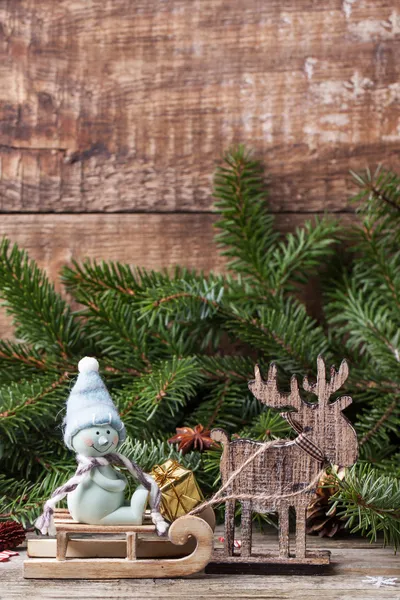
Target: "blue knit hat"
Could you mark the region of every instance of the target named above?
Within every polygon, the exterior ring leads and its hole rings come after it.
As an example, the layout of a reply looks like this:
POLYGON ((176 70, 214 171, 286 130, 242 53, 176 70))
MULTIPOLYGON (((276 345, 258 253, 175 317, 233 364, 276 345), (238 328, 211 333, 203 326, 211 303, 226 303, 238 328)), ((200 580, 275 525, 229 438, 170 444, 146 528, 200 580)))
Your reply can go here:
POLYGON ((90 357, 85 357, 79 362, 78 366, 79 374, 76 382, 70 393, 67 403, 67 411, 63 422, 64 430, 64 440, 67 447, 73 450, 72 443, 73 436, 81 430, 86 428, 100 426, 109 425, 118 432, 120 444, 125 439, 126 435, 125 427, 120 417, 108 391, 99 374, 99 365, 97 359, 90 357))

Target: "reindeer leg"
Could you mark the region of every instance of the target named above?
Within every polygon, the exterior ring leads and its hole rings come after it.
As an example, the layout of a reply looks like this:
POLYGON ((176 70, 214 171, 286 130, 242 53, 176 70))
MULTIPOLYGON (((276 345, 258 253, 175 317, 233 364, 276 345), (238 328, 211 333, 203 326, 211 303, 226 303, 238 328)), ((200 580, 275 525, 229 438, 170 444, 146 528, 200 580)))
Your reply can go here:
POLYGON ((241 533, 242 541, 241 556, 247 557, 251 556, 252 534, 252 516, 251 501, 245 501, 241 503, 242 508, 241 515, 241 533))
POLYGON ((234 527, 235 509, 235 500, 227 500, 225 504, 225 533, 224 554, 227 556, 232 556, 234 551, 234 533, 235 525, 234 527))
POLYGON ((301 504, 296 506, 296 558, 306 558, 306 512, 307 507, 301 504))
POLYGON ((286 504, 282 503, 279 507, 278 511, 279 515, 279 556, 285 558, 289 558, 289 508, 286 504))

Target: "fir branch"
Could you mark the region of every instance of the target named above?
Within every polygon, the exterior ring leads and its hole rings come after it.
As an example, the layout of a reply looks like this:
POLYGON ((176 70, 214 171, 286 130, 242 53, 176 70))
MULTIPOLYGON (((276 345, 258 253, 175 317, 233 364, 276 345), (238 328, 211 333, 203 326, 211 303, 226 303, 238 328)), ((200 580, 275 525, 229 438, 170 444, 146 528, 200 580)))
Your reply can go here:
POLYGON ((43 431, 31 430, 28 440, 20 435, 15 444, 6 444, 2 461, 2 469, 6 472, 14 477, 32 481, 36 481, 43 478, 48 473, 52 473, 56 475, 65 473, 66 480, 73 467, 73 457, 71 453, 65 446, 61 437, 61 431, 57 437, 49 428, 43 437, 43 431))
POLYGON ((386 214, 388 208, 391 215, 393 212, 398 215, 400 211, 400 177, 391 171, 383 169, 379 166, 373 175, 369 169, 366 169, 364 173, 358 174, 352 171, 350 171, 356 184, 360 187, 360 192, 354 199, 355 203, 362 199, 366 200, 366 203, 359 206, 359 211, 373 213, 379 218, 386 214))
POLYGON ((116 361, 121 369, 126 362, 135 370, 137 375, 144 371, 149 370, 150 364, 150 359, 147 355, 148 328, 146 323, 139 323, 134 311, 120 296, 104 295, 93 300, 86 292, 81 292, 80 301, 89 307, 85 314, 87 318, 84 328, 85 333, 95 346, 97 354, 107 356, 108 360, 116 361))
POLYGON ((112 261, 107 262, 103 261, 99 263, 94 260, 86 260, 81 264, 73 261, 73 267, 64 267, 62 271, 62 280, 67 290, 79 301, 87 305, 87 298, 97 298, 106 294, 111 294, 115 297, 124 297, 127 301, 131 300, 144 293, 149 289, 162 287, 173 282, 181 282, 185 281, 189 284, 202 275, 177 265, 174 269, 157 271, 127 265, 112 261))
POLYGON ((383 190, 384 189, 379 189, 373 185, 369 185, 371 186, 367 186, 367 188, 371 194, 376 200, 387 204, 392 208, 393 208, 397 211, 400 211, 400 204, 390 198, 383 190))
POLYGON ((54 423, 56 413, 60 408, 60 400, 65 401, 66 383, 69 375, 67 372, 60 375, 57 379, 46 377, 18 384, 13 383, 8 386, 0 387, 0 432, 13 443, 17 443, 17 436, 21 434, 27 439, 30 429, 42 430, 47 423, 54 423))
POLYGON ((190 452, 183 456, 181 452, 176 451, 175 447, 162 439, 152 439, 149 441, 144 441, 137 439, 128 439, 121 447, 119 451, 133 461, 140 465, 143 470, 150 472, 155 465, 160 465, 170 459, 176 460, 185 467, 195 472, 201 467, 201 455, 197 452, 190 452))
POLYGON ((235 150, 228 152, 225 157, 225 167, 218 167, 215 178, 214 195, 217 199, 215 206, 221 216, 215 226, 222 231, 216 236, 219 247, 223 249, 221 254, 232 259, 228 264, 229 268, 234 271, 252 278, 264 285, 266 281, 266 260, 278 239, 278 235, 273 229, 274 217, 267 211, 265 189, 262 164, 258 161, 251 158, 251 154, 246 151, 242 145, 235 150))
POLYGON ((65 266, 62 271, 62 280, 66 288, 72 293, 78 294, 82 293, 93 296, 104 293, 106 291, 115 291, 128 296, 135 296, 139 287, 137 275, 133 269, 128 265, 124 265, 118 262, 108 262, 102 261, 99 265, 98 261, 86 259, 81 265, 76 261, 72 261, 73 268, 65 266))
POLYGON ((286 420, 281 417, 279 413, 275 410, 263 407, 263 412, 246 427, 240 432, 239 437, 253 439, 263 441, 268 441, 272 439, 289 438, 293 433, 290 426, 286 420))
POLYGON ((394 303, 396 310, 394 315, 399 314, 400 300, 400 253, 398 249, 399 241, 393 234, 393 226, 390 230, 384 225, 377 223, 374 216, 367 215, 364 219, 361 227, 355 228, 353 238, 353 246, 355 258, 353 264, 352 279, 362 291, 377 293, 389 303, 394 303))
POLYGON ((166 284, 152 288, 148 288, 142 295, 137 304, 142 318, 146 318, 149 325, 153 326, 156 321, 165 321, 165 317, 173 317, 174 322, 181 321, 193 321, 209 319, 219 311, 223 299, 225 283, 223 277, 216 275, 211 275, 207 278, 200 276, 189 281, 185 280, 171 280, 166 284))
POLYGON ((43 508, 43 501, 48 498, 55 489, 65 482, 65 472, 44 472, 42 477, 34 483, 21 479, 8 478, 0 473, 0 504, 1 508, 0 519, 10 518, 19 522, 25 527, 30 526, 41 513, 43 508))
POLYGON ((381 444, 383 440, 387 444, 389 441, 387 431, 388 429, 396 433, 400 424, 400 408, 398 404, 397 398, 392 399, 389 397, 382 407, 376 407, 368 408, 365 415, 362 415, 360 420, 356 425, 357 432, 358 431, 362 430, 362 426, 367 420, 367 429, 359 441, 360 448, 378 436, 378 438, 374 443, 381 444), (363 424, 362 417, 364 416, 364 422, 363 424), (382 414, 378 417, 380 411, 382 414))
POLYGON ((294 234, 288 234, 284 240, 279 241, 280 236, 274 229, 274 219, 267 209, 263 170, 261 163, 255 159, 240 145, 236 150, 229 151, 225 157, 225 166, 217 169, 214 188, 215 206, 221 216, 215 226, 221 230, 216 239, 222 255, 232 258, 227 267, 244 278, 248 277, 262 288, 264 294, 273 295, 281 290, 292 291, 296 282, 305 283, 310 274, 314 272, 322 256, 326 259, 332 253, 338 224, 329 219, 317 220, 314 226, 308 221, 302 229, 298 228, 294 234))
POLYGON ((383 534, 384 544, 393 546, 396 551, 400 544, 400 480, 394 477, 383 475, 377 470, 365 463, 354 467, 347 471, 345 479, 342 481, 337 477, 338 492, 332 497, 332 506, 331 510, 338 509, 338 515, 346 519, 346 526, 353 532, 359 532, 366 536, 372 541, 376 541, 379 534, 383 534))
POLYGON ((246 383, 254 376, 254 362, 250 357, 240 355, 222 356, 217 354, 213 356, 202 356, 198 359, 205 376, 212 381, 215 380, 220 380, 224 381, 228 376, 232 380, 238 383, 246 383))
POLYGON ((207 423, 207 429, 211 427, 223 427, 231 431, 236 431, 249 421, 249 414, 252 414, 252 409, 254 405, 253 399, 247 388, 247 383, 239 384, 228 378, 220 382, 212 382, 205 387, 206 391, 201 403, 191 414, 187 421, 188 425, 194 425, 198 423, 207 423))
POLYGON ((29 346, 24 344, 20 344, 10 341, 0 340, 0 384, 5 383, 9 383, 32 377, 36 374, 46 372, 52 369, 52 365, 43 352, 39 352, 29 346))
POLYGON ((143 375, 117 393, 116 399, 120 408, 120 413, 131 435, 144 438, 162 432, 173 430, 173 424, 182 413, 182 409, 195 394, 197 387, 203 380, 202 374, 195 358, 189 357, 180 359, 174 358, 154 364, 151 372, 143 375))
POLYGON ((351 350, 359 351, 362 356, 366 352, 385 378, 389 376, 398 380, 399 374, 400 339, 397 319, 393 318, 393 309, 383 301, 379 293, 371 292, 367 295, 363 290, 357 289, 355 280, 350 280, 345 283, 344 289, 339 289, 334 295, 328 307, 329 320, 331 324, 339 326, 342 333, 347 335, 347 344, 351 350))
MULTIPOLYGON (((226 379, 219 391, 218 389, 218 397, 216 403, 214 399, 213 404, 214 404, 212 413, 209 418, 205 428, 207 430, 211 429, 212 426, 214 426, 222 407, 226 401, 227 395, 228 394, 230 381, 226 379)), ((204 402, 203 405, 204 408, 204 402)))
POLYGON ((294 291, 297 283, 306 284, 311 274, 315 274, 322 258, 325 263, 333 253, 337 234, 339 227, 337 222, 327 218, 321 220, 315 219, 314 226, 310 221, 306 221, 303 228, 297 228, 294 234, 288 234, 285 239, 278 244, 273 256, 273 260, 270 269, 271 288, 276 291, 282 289, 294 291))
POLYGON ((287 299, 276 298, 273 307, 265 306, 259 310, 257 316, 250 316, 244 311, 237 309, 228 316, 223 326, 233 335, 251 346, 261 353, 261 358, 267 362, 278 357, 277 361, 282 368, 289 371, 294 370, 315 369, 315 360, 319 353, 329 358, 330 354, 329 342, 322 329, 316 324, 315 320, 308 316, 303 305, 293 298, 287 299))
POLYGON ((50 350, 66 359, 81 346, 81 331, 78 321, 74 318, 70 309, 67 304, 55 290, 43 271, 39 269, 35 262, 29 259, 26 253, 15 245, 12 249, 8 240, 4 238, 0 245, 0 296, 6 308, 7 313, 13 317, 13 322, 16 328, 17 336, 32 344, 35 349, 50 350))

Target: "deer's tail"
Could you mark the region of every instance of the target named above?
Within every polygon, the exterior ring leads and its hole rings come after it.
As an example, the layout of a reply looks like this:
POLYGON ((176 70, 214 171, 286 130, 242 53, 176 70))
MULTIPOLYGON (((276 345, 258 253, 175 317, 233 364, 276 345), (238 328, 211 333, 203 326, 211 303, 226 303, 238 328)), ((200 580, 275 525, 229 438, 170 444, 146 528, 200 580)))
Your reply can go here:
POLYGON ((215 441, 223 444, 224 448, 228 446, 230 441, 229 436, 225 430, 221 428, 216 428, 211 431, 211 438, 215 441))
POLYGON ((228 467, 229 459, 228 461, 229 453, 229 449, 230 439, 228 434, 223 428, 217 428, 212 430, 210 435, 213 440, 222 444, 223 445, 223 449, 220 466, 222 482, 225 482, 229 475, 228 471, 228 467))

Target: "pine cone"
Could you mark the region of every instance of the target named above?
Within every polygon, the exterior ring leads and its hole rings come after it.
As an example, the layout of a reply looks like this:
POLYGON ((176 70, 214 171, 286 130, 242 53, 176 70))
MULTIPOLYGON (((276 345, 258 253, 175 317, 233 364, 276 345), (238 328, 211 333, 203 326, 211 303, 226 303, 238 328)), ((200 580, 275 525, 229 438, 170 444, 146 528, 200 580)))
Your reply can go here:
MULTIPOLYGON (((342 518, 338 517, 336 509, 332 510, 329 501, 330 497, 338 490, 333 476, 326 473, 320 479, 315 498, 309 505, 307 509, 306 526, 306 534, 317 534, 321 537, 332 537, 345 528, 345 522, 342 518)), ((339 469, 337 476, 343 480, 345 472, 344 469, 339 469)))
POLYGON ((25 539, 25 531, 21 524, 14 521, 7 521, 3 522, 0 522, 0 552, 5 550, 12 549, 22 543, 25 539))

